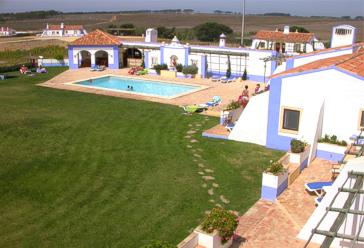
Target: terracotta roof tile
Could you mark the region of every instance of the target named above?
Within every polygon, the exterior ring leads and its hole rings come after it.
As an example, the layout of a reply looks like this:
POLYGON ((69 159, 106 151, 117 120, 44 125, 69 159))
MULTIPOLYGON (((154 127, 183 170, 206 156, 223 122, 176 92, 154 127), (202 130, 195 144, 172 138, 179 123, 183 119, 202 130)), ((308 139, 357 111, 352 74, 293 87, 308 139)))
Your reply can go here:
POLYGON ((287 34, 282 33, 284 32, 278 31, 267 31, 261 30, 263 31, 258 31, 254 37, 256 39, 284 42, 301 43, 306 43, 311 42, 314 38, 314 34, 312 33, 306 33, 290 32, 287 34))
POLYGON ((122 43, 121 39, 118 37, 104 32, 98 29, 70 43, 70 45, 121 45, 122 43))
MULTIPOLYGON (((84 29, 83 26, 79 25, 64 25, 63 31, 64 30, 82 30, 84 29)), ((48 30, 62 30, 61 25, 49 25, 48 28, 48 30)))
POLYGON ((352 54, 348 54, 324 59, 315 61, 283 72, 274 75, 270 78, 274 78, 292 74, 326 68, 335 67, 350 72, 359 76, 364 77, 364 51, 363 47, 358 48, 358 50, 352 54))

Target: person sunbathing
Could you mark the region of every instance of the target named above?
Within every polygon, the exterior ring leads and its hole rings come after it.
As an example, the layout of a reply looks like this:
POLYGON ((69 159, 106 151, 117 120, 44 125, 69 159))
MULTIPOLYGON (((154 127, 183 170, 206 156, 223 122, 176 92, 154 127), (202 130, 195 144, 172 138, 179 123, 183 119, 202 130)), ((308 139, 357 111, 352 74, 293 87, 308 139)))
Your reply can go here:
POLYGON ((22 66, 19 71, 20 71, 21 74, 25 74, 30 71, 28 69, 25 65, 22 65, 22 66))

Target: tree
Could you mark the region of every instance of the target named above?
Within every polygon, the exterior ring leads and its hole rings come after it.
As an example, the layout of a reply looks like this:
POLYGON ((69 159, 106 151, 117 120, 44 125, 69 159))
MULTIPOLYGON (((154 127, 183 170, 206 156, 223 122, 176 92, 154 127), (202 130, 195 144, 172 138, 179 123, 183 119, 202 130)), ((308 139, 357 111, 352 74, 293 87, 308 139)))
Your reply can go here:
POLYGON ((135 28, 134 24, 130 23, 126 23, 121 25, 120 26, 121 29, 125 29, 126 30, 122 30, 122 33, 125 35, 135 35, 135 28))
POLYGON ((291 26, 290 28, 290 32, 296 32, 296 31, 300 33, 310 33, 306 28, 299 26, 291 26))
POLYGON ((233 30, 229 27, 225 25, 214 22, 206 22, 208 23, 201 24, 195 27, 194 28, 195 33, 198 40, 211 42, 212 41, 217 41, 222 33, 226 35, 232 34, 233 30))
POLYGON ((158 35, 160 38, 171 39, 175 36, 176 32, 176 31, 175 27, 171 28, 170 29, 163 26, 161 26, 157 28, 158 34, 158 35))

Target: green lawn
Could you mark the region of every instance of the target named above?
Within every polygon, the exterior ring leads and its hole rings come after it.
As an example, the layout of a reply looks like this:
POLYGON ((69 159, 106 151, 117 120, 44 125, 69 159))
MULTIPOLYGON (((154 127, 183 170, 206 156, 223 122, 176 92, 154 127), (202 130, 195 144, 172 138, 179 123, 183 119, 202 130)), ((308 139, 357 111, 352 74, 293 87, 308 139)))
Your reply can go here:
POLYGON ((211 117, 207 120, 201 115, 185 116, 178 107, 161 104, 44 88, 34 85, 52 77, 64 70, 59 68, 49 69, 49 74, 31 77, 10 73, 17 76, 0 82, 0 247, 129 247, 136 248, 155 239, 168 241, 176 245, 202 220, 205 211, 215 206, 208 200, 213 200, 227 208, 244 213, 260 196, 261 173, 271 160, 279 158, 282 153, 249 144, 202 138, 201 131, 217 124, 217 119, 211 117), (202 187, 204 181, 198 173, 207 168, 214 171, 211 175, 219 186, 211 197, 207 192, 213 182, 207 182, 207 188, 202 187), (198 127, 199 131, 191 136, 200 142, 192 143, 185 137, 188 130, 198 127), (221 203, 220 194, 231 201, 227 204, 221 203), (206 168, 198 168, 201 162, 206 168), (194 158, 193 153, 202 156, 194 158), (190 143, 194 148, 187 148, 190 143))

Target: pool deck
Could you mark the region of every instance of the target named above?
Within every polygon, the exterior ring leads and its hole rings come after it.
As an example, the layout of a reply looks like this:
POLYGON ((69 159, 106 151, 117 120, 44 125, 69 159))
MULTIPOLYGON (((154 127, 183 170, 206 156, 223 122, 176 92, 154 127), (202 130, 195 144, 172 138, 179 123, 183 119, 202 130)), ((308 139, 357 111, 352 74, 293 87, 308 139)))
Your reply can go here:
POLYGON ((226 84, 218 82, 213 82, 209 79, 166 78, 156 75, 134 76, 128 75, 128 69, 120 69, 116 70, 108 69, 98 72, 89 70, 89 68, 81 68, 83 69, 72 70, 68 70, 60 74, 48 81, 39 85, 59 89, 76 91, 123 98, 156 102, 180 106, 184 105, 205 103, 211 100, 213 96, 217 95, 222 98, 222 104, 212 110, 207 111, 205 114, 212 115, 216 115, 222 108, 233 100, 236 100, 243 90, 244 85, 248 85, 250 90, 253 91, 257 82, 248 80, 240 82, 238 81, 226 84), (126 76, 135 78, 165 81, 169 83, 190 84, 206 87, 205 89, 171 99, 170 99, 135 94, 130 94, 121 92, 99 89, 90 88, 69 84, 65 84, 77 81, 81 81, 97 77, 108 76, 106 75, 119 76, 126 76))
MULTIPOLYGON (((304 247, 305 241, 295 238, 316 208, 314 200, 316 195, 308 193, 305 189, 304 184, 309 182, 318 181, 331 181, 331 162, 320 159, 315 159, 308 168, 305 169, 300 175, 278 198, 274 203, 260 199, 240 218, 238 227, 236 233, 236 241, 233 247, 248 248, 253 248, 280 247, 289 248, 304 247)), ((308 248, 319 247, 319 245, 314 244, 310 244, 308 248)))

